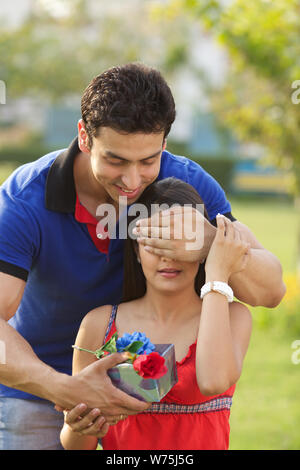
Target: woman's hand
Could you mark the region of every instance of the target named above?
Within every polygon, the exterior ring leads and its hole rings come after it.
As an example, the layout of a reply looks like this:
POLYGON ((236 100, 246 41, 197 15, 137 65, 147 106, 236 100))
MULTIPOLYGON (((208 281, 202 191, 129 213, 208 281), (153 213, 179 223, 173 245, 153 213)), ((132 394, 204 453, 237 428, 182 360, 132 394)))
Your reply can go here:
POLYGON ((216 219, 217 221, 217 230, 215 238, 212 244, 205 263, 206 281, 215 280, 227 282, 231 275, 240 271, 244 270, 249 259, 250 251, 250 244, 244 240, 240 232, 235 228, 233 223, 223 215, 218 215, 216 219))
POLYGON ((96 408, 90 411, 85 415, 83 414, 87 409, 87 405, 81 404, 74 407, 73 409, 64 411, 64 422, 70 427, 73 432, 77 432, 81 435, 85 435, 94 436, 98 438, 104 437, 108 431, 109 425, 99 409, 96 408))
POLYGON ((71 428, 73 432, 76 432, 82 435, 91 435, 100 438, 104 437, 108 431, 110 425, 116 424, 120 421, 125 419, 129 416, 123 414, 114 416, 108 416, 104 417, 99 409, 95 408, 87 412, 87 406, 84 404, 79 404, 71 410, 64 410, 64 419, 65 423, 71 428))

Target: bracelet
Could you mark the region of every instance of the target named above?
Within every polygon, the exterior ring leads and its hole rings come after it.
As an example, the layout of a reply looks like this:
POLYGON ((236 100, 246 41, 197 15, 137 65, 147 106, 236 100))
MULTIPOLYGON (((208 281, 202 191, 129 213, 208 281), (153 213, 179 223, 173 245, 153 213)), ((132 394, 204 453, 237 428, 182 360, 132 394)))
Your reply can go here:
POLYGON ((212 291, 218 292, 219 293, 225 295, 229 303, 233 302, 233 298, 234 296, 233 292, 231 288, 227 283, 219 281, 213 281, 205 283, 201 289, 200 299, 201 298, 202 300, 204 296, 208 293, 212 291))

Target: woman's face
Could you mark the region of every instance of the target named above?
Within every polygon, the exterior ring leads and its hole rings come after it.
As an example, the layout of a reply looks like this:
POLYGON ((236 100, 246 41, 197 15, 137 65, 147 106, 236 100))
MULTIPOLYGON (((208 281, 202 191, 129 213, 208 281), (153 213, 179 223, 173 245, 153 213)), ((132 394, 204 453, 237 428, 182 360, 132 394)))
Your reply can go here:
POLYGON ((176 292, 180 288, 181 290, 194 285, 195 278, 198 272, 200 261, 192 262, 185 262, 172 260, 168 258, 153 254, 146 251, 144 245, 139 245, 138 250, 138 257, 147 282, 147 286, 151 285, 154 288, 161 291, 170 292, 176 292))

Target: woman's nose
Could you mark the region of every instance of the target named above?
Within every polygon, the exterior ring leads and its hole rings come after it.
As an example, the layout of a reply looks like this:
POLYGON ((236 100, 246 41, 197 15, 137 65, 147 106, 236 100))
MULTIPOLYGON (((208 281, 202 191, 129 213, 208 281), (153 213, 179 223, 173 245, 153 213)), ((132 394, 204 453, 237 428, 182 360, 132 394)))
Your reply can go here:
POLYGON ((170 258, 164 257, 166 256, 161 256, 161 261, 164 262, 169 262, 173 260, 170 258))

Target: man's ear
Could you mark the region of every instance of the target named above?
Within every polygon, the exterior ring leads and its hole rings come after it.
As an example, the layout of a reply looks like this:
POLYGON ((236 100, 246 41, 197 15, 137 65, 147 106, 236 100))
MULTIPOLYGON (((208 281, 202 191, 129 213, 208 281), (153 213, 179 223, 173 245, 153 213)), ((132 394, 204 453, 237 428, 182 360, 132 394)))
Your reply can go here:
POLYGON ((78 122, 78 145, 80 149, 83 153, 90 153, 90 148, 89 139, 87 133, 85 129, 84 123, 82 119, 81 118, 78 122))
POLYGON ((167 144, 167 139, 165 138, 163 142, 162 149, 163 152, 166 148, 167 144))

